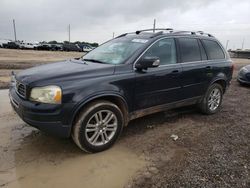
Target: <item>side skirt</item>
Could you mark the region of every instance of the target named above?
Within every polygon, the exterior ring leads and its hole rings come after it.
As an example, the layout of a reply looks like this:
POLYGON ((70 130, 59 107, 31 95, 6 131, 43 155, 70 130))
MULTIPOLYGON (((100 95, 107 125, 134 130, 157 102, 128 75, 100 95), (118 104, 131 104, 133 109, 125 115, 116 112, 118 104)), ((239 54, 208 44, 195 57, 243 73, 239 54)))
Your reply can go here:
POLYGON ((140 110, 135 111, 129 114, 129 120, 131 120, 142 117, 148 115, 163 111, 180 107, 192 105, 197 104, 202 98, 202 96, 197 96, 199 97, 194 97, 192 98, 179 101, 171 103, 163 104, 164 105, 159 105, 152 107, 140 110))

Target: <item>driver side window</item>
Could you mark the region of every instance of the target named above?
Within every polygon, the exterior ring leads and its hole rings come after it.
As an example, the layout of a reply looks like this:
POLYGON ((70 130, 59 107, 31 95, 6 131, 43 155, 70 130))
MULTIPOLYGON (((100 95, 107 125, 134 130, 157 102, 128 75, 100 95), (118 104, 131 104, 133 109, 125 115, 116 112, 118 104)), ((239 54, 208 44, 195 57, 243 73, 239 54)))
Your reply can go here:
POLYGON ((146 57, 150 56, 151 57, 159 57, 160 59, 160 66, 163 65, 171 64, 175 64, 177 62, 176 59, 176 50, 175 43, 174 39, 166 38, 168 39, 164 39, 160 40, 151 46, 146 52, 143 56, 146 57))

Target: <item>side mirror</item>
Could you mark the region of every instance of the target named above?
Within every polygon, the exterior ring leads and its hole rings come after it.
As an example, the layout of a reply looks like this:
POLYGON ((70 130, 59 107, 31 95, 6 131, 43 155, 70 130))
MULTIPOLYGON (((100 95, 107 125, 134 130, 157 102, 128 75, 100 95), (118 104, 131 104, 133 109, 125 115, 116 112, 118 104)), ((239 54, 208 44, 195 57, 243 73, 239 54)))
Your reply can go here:
POLYGON ((149 68, 158 67, 160 65, 160 61, 159 57, 149 57, 147 56, 141 59, 135 64, 135 68, 138 69, 145 69, 149 68))

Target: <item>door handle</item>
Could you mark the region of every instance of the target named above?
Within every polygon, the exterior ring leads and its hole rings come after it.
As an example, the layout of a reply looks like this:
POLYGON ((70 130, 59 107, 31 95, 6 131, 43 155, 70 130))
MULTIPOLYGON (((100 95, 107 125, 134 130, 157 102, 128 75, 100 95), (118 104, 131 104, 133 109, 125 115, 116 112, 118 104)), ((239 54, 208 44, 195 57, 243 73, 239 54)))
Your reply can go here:
POLYGON ((179 72, 179 70, 174 70, 173 69, 172 74, 178 74, 179 72))
POLYGON ((207 70, 211 70, 213 68, 211 66, 207 66, 206 68, 207 70))
POLYGON ((178 77, 179 73, 179 70, 174 70, 171 72, 171 76, 174 77, 178 77))

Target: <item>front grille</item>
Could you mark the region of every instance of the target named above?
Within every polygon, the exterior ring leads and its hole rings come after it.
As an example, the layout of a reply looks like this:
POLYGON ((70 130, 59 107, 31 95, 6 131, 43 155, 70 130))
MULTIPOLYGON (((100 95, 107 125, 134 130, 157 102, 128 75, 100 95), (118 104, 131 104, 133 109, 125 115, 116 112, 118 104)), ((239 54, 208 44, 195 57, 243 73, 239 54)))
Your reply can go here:
POLYGON ((24 98, 26 98, 26 86, 23 84, 17 81, 16 82, 16 90, 19 95, 24 98))

